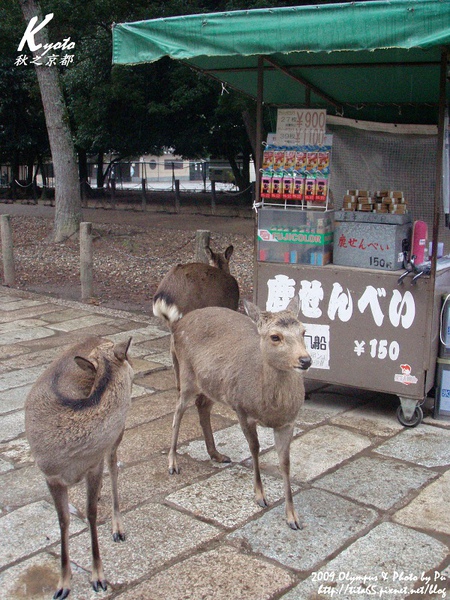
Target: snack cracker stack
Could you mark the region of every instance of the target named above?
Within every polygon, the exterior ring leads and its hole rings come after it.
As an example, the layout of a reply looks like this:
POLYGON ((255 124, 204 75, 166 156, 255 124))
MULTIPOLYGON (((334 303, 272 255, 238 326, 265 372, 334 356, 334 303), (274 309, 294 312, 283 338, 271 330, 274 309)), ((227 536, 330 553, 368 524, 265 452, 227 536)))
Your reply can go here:
POLYGON ((342 210, 347 211, 353 210, 363 212, 373 212, 381 214, 391 213, 392 214, 408 214, 407 202, 402 191, 394 191, 384 190, 376 191, 372 194, 367 190, 353 189, 348 191, 344 198, 342 210))

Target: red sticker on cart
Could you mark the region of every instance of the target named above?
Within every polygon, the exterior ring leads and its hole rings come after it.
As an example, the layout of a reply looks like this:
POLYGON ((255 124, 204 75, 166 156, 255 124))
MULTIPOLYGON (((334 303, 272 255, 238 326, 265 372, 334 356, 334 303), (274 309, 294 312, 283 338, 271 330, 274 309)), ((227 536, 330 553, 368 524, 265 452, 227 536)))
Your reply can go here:
POLYGON ((400 374, 396 374, 394 377, 395 382, 401 383, 405 385, 416 384, 418 383, 418 378, 411 374, 411 366, 408 364, 402 364, 400 366, 402 373, 400 374))

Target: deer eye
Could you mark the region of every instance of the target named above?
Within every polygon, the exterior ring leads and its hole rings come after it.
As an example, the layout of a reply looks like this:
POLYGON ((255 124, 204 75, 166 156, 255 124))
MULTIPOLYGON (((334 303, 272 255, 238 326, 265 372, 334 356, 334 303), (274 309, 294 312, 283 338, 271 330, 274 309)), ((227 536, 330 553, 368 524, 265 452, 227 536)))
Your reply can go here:
POLYGON ((281 342, 281 337, 279 335, 275 334, 274 334, 270 336, 271 341, 276 343, 281 342))

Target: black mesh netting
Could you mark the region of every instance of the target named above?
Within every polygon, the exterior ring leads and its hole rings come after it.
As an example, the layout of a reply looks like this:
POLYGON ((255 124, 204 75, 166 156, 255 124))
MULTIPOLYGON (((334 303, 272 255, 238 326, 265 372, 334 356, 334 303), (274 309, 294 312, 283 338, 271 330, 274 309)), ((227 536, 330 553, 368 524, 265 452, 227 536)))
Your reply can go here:
MULTIPOLYGON (((336 209, 342 208, 343 197, 348 189, 361 189, 373 192, 377 190, 403 190, 413 220, 423 220, 428 224, 429 238, 431 239, 434 214, 434 201, 436 170, 437 136, 427 135, 382 133, 362 130, 338 125, 330 125, 326 128, 333 136, 333 143, 330 184, 336 209)), ((450 230, 445 227, 444 211, 441 206, 440 231, 439 240, 444 242, 444 251, 447 255, 450 251, 450 230)))

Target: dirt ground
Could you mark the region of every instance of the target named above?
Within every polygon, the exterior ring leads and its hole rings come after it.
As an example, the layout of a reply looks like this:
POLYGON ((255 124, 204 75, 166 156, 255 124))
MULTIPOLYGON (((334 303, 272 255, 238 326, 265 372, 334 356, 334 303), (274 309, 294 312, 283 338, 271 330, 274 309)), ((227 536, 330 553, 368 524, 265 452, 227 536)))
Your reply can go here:
MULTIPOLYGON (((182 198, 180 213, 175 213, 170 199, 163 198, 148 205, 145 213, 139 203, 118 203, 115 210, 110 206, 92 202, 83 211, 83 220, 93 223, 94 294, 91 302, 107 307, 147 313, 151 313, 152 298, 161 279, 173 264, 194 261, 196 230, 210 230, 211 248, 221 250, 232 243, 235 250, 230 264, 231 272, 239 282, 242 298, 252 299, 253 288, 254 216, 250 208, 223 204, 216 206, 216 214, 212 215, 207 201, 192 201, 182 198)), ((16 203, 0 203, 0 214, 11 214, 17 288, 67 299, 81 300, 81 288, 79 270, 79 240, 75 238, 56 245, 51 238, 53 226, 54 208, 41 202, 36 205, 16 203)))

